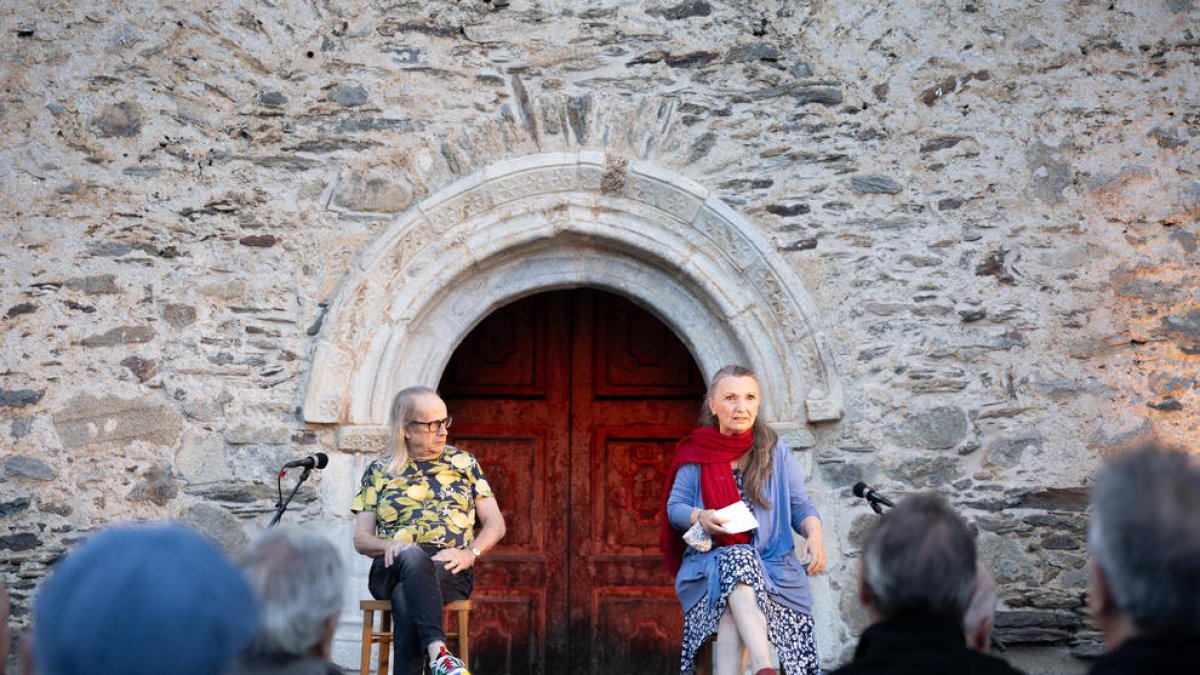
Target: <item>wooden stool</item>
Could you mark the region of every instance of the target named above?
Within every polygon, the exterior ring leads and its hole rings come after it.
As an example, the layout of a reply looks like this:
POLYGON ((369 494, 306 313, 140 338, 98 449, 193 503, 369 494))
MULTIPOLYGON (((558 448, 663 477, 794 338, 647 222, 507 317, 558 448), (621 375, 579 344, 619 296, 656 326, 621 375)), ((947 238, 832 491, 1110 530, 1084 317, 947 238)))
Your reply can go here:
MULTIPOLYGON (((380 651, 377 675, 388 675, 390 654, 393 637, 390 600, 360 600, 360 608, 363 612, 362 651, 360 669, 360 675, 370 675, 370 662, 372 645, 380 644, 380 651), (374 615, 377 611, 381 613, 380 626, 376 631, 374 615)), ((446 632, 446 640, 456 639, 456 654, 469 670, 469 613, 472 607, 471 599, 447 602, 443 608, 444 612, 453 612, 456 616, 456 630, 446 632)))

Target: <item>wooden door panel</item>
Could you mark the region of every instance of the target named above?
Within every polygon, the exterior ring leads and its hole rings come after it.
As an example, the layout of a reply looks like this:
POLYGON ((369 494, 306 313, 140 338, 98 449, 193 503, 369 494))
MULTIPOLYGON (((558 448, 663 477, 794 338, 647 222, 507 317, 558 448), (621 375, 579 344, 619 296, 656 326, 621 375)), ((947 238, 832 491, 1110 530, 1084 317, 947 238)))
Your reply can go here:
POLYGON ((683 621, 679 603, 672 589, 650 588, 599 587, 594 589, 593 600, 594 631, 592 640, 594 656, 589 672, 597 675, 613 673, 677 673, 679 669, 679 647, 683 621))
POLYGON ((691 355, 670 329, 649 313, 625 298, 601 294, 596 300, 595 327, 597 338, 594 344, 595 395, 603 397, 624 397, 647 398, 678 397, 693 399, 699 384, 691 355))
POLYGON ((545 297, 536 296, 526 301, 515 303, 498 309, 471 332, 458 347, 443 377, 440 389, 445 396, 547 397, 548 345, 551 322, 546 319, 550 308, 545 297))
POLYGON ((471 654, 472 672, 490 675, 522 675, 545 672, 540 666, 539 660, 546 631, 545 621, 546 613, 544 590, 537 588, 483 589, 473 594, 474 607, 471 614, 471 654))
POLYGON ((593 498, 592 503, 592 550, 606 555, 627 554, 659 555, 658 528, 663 487, 677 441, 690 430, 686 427, 601 426, 593 428, 592 455, 593 498))
POLYGON ((494 550, 495 554, 545 554, 543 529, 535 527, 535 519, 531 515, 545 512, 547 507, 544 487, 548 478, 545 463, 547 429, 542 426, 520 427, 507 427, 461 424, 452 427, 454 445, 470 452, 477 458, 485 475, 495 494, 507 527, 506 535, 494 550))

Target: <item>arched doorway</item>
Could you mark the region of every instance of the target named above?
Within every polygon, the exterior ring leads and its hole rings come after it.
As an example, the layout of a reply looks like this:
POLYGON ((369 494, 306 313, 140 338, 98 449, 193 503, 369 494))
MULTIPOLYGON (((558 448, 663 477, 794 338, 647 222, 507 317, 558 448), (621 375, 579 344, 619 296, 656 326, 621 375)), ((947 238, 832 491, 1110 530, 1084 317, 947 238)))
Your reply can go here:
POLYGON ((688 349, 661 321, 625 298, 597 290, 583 289, 549 292, 527 297, 494 311, 463 340, 448 363, 439 387, 456 419, 451 441, 477 455, 497 493, 509 527, 507 538, 480 565, 472 624, 472 659, 482 673, 676 673, 682 621, 670 577, 663 571, 657 541, 661 488, 675 443, 694 423, 704 383, 688 349))

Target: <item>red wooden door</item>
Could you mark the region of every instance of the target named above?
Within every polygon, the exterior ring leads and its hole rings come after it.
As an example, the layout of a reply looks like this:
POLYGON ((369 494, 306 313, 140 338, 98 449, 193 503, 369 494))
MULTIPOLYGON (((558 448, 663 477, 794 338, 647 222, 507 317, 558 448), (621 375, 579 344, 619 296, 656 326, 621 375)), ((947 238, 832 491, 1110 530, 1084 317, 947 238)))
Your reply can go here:
POLYGON ((524 299, 494 312, 463 341, 446 369, 440 388, 456 421, 451 430, 452 442, 479 456, 509 524, 507 538, 479 564, 472 624, 472 670, 480 675, 507 673, 677 673, 682 620, 670 577, 662 569, 657 539, 662 484, 676 440, 693 426, 704 386, 686 347, 652 315, 623 298, 592 290, 552 292, 524 299))

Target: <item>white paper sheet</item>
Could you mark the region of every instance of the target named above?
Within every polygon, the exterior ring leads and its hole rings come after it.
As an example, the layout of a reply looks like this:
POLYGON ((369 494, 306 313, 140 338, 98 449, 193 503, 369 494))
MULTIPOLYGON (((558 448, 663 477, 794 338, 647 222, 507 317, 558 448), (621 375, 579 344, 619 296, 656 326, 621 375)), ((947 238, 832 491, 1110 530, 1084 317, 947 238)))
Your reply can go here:
POLYGON ((722 526, 733 534, 749 531, 758 527, 758 522, 744 502, 740 500, 715 512, 716 516, 726 519, 722 526))

